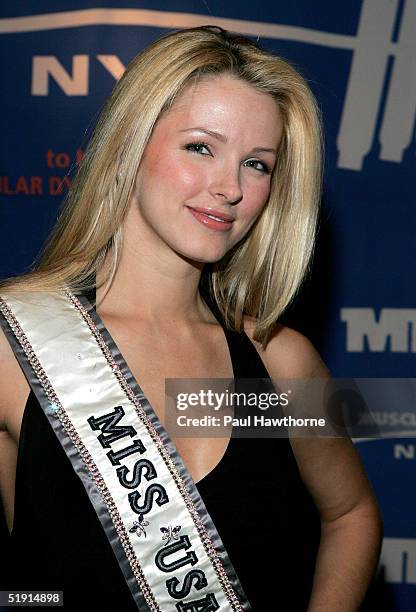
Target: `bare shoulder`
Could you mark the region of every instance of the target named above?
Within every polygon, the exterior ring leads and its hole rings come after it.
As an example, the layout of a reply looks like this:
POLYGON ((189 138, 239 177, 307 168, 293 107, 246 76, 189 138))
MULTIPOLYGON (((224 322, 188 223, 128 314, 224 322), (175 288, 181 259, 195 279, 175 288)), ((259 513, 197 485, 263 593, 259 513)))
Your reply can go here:
POLYGON ((271 337, 264 350, 261 344, 253 339, 257 320, 252 317, 244 316, 244 331, 252 342, 263 361, 267 370, 272 378, 330 378, 330 373, 312 342, 303 334, 289 327, 276 323, 271 337))
MULTIPOLYGON (((291 436, 290 441, 303 481, 314 499, 323 521, 332 521, 352 511, 362 507, 363 512, 376 516, 375 523, 379 521, 377 503, 359 456, 350 438, 299 437, 291 436)), ((298 331, 277 323, 272 336, 264 351, 260 343, 252 340, 257 320, 245 317, 245 331, 256 348, 272 378, 331 378, 330 373, 310 340, 298 331)))
POLYGON ((0 327, 0 431, 8 428, 8 423, 18 407, 24 404, 29 392, 29 387, 25 377, 16 359, 8 341, 2 329, 0 327))

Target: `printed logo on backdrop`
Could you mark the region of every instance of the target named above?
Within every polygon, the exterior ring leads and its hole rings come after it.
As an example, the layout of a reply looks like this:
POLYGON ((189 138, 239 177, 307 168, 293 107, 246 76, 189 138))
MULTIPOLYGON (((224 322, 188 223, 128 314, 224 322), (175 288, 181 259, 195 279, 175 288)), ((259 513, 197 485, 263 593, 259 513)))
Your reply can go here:
POLYGON ((393 446, 394 460, 405 460, 407 461, 416 459, 416 444, 402 443, 398 443, 393 446))
MULTIPOLYGON (((344 49, 352 51, 352 61, 337 142, 339 154, 337 164, 340 169, 361 170, 365 156, 371 149, 376 137, 376 122, 381 112, 381 126, 378 136, 381 146, 379 159, 392 162, 401 162, 404 151, 411 143, 414 126, 416 103, 416 81, 414 77, 413 60, 416 50, 416 4, 414 0, 377 0, 363 0, 356 36, 337 34, 305 28, 268 23, 210 17, 210 22, 244 34, 344 49), (380 106, 387 76, 388 60, 394 56, 394 63, 383 110, 380 106), (397 42, 393 40, 398 20, 397 42)), ((207 23, 207 15, 202 15, 134 9, 91 9, 85 10, 0 20, 0 32, 20 32, 104 24, 113 25, 136 25, 171 28, 188 27, 207 23)), ((33 96, 49 96, 49 81, 53 80, 65 96, 86 96, 90 93, 89 76, 91 64, 96 62, 116 80, 123 74, 125 67, 117 55, 95 55, 82 54, 72 56, 72 71, 65 69, 57 55, 33 56, 32 66, 31 92, 33 96)))
POLYGON ((416 585, 416 539, 412 538, 384 538, 382 547, 380 563, 384 570, 384 577, 387 582, 405 584, 416 585))
POLYGON ((374 308, 342 308, 340 314, 341 321, 346 323, 346 352, 363 352, 367 350, 371 352, 384 352, 388 351, 399 353, 416 353, 416 309, 402 308, 382 308, 378 317, 374 308))

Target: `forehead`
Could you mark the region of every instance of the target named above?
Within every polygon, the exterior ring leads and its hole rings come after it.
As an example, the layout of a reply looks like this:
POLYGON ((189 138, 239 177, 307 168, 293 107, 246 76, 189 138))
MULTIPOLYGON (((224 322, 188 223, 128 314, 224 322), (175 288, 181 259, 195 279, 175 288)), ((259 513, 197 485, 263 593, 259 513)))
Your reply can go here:
POLYGON ((178 96, 171 108, 161 119, 167 128, 181 130, 194 127, 203 127, 214 130, 218 130, 230 138, 256 137, 256 140, 262 140, 263 145, 276 143, 280 136, 282 125, 282 119, 278 104, 271 95, 260 91, 248 83, 231 75, 219 75, 214 77, 203 77, 198 82, 191 84, 178 96))

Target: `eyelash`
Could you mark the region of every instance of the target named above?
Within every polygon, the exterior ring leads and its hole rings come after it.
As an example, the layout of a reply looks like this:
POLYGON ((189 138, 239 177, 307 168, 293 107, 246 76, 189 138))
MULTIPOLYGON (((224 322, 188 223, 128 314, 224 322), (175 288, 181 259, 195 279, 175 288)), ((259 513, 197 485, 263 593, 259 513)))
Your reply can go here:
MULTIPOLYGON (((203 142, 195 142, 193 143, 188 143, 184 148, 189 151, 199 154, 204 155, 208 155, 205 153, 201 153, 195 149, 199 147, 205 147, 208 151, 210 146, 203 142)), ((268 165, 264 162, 256 159, 248 160, 246 161, 260 164, 262 167, 262 169, 254 168, 256 170, 265 174, 270 174, 271 171, 268 165)), ((249 167, 254 167, 253 165, 249 167)))

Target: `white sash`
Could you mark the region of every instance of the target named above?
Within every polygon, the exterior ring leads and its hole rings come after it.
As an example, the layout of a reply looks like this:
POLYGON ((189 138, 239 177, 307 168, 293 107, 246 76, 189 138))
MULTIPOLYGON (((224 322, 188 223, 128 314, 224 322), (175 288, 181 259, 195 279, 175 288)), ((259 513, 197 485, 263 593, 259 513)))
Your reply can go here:
POLYGON ((250 607, 220 538, 192 480, 179 455, 103 324, 87 299, 67 292, 6 293, 0 300, 1 322, 23 370, 77 474, 83 483, 115 553, 128 585, 140 611, 182 612, 251 611, 250 607))

